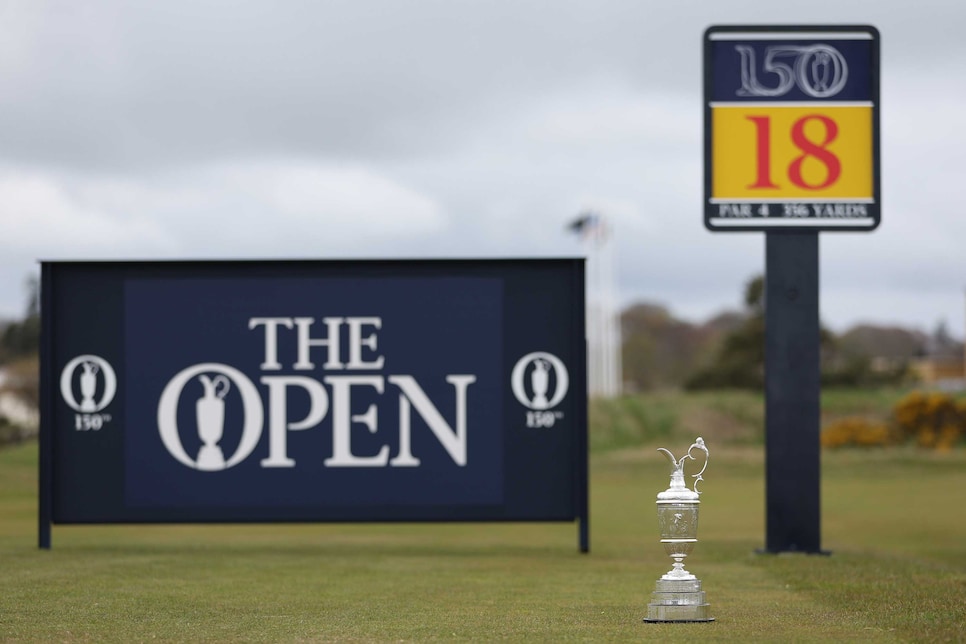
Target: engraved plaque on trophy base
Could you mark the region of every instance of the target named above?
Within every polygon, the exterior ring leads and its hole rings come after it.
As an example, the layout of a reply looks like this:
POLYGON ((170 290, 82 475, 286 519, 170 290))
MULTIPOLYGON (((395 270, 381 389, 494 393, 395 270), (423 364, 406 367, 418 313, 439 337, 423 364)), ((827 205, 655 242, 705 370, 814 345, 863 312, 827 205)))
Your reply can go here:
POLYGON ((673 580, 659 579, 656 583, 656 587, 652 595, 653 600, 648 606, 648 614, 644 622, 710 622, 715 620, 710 614, 710 606, 705 600, 705 592, 701 590, 701 581, 696 579, 684 580, 673 580))

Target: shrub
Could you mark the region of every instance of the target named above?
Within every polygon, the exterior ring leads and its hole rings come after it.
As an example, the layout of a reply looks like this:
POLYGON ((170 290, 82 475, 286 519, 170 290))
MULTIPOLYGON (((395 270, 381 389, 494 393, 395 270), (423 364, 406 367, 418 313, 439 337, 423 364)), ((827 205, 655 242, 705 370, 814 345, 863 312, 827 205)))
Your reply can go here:
POLYGON ((821 441, 822 447, 833 448, 848 446, 879 446, 912 442, 922 448, 947 451, 966 439, 966 401, 958 401, 947 393, 914 391, 903 398, 893 407, 890 423, 873 421, 863 417, 848 417, 836 421, 823 428, 821 441))
POLYGON ((921 447, 947 451, 957 444, 966 434, 966 404, 958 401, 946 393, 938 392, 924 392, 916 391, 909 394, 897 403, 893 411, 895 423, 905 440, 913 440, 921 447))
POLYGON ((821 434, 821 446, 828 448, 835 448, 849 446, 872 447, 894 445, 901 439, 900 435, 885 423, 870 420, 866 418, 853 416, 840 419, 831 423, 824 428, 821 434))

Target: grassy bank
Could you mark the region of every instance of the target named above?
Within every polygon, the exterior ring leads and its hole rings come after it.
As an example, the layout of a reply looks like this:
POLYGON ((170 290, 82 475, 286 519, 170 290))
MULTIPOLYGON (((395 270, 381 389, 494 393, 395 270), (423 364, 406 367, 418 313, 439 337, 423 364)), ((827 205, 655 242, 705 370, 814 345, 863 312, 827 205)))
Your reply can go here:
MULTIPOLYGON (((653 392, 611 400, 594 400, 590 406, 590 441, 592 451, 598 452, 652 443, 662 444, 670 440, 687 445, 698 435, 717 445, 763 445, 765 432, 764 397, 760 392, 734 391, 681 392, 677 391, 653 392)), ((824 389, 821 399, 823 424, 848 416, 862 416, 874 420, 887 420, 895 404, 911 390, 907 388, 850 389, 824 389)))
MULTIPOLYGON (((702 578, 717 621, 712 624, 642 624, 654 579, 670 566, 657 541, 653 495, 667 485, 667 464, 652 446, 598 452, 592 459, 592 553, 577 554, 575 526, 556 524, 140 526, 55 526, 53 551, 36 550, 36 445, 0 450, 0 640, 121 641, 165 640, 256 641, 554 640, 779 641, 962 641, 966 606, 966 449, 938 455, 904 448, 864 452, 847 450, 823 455, 823 542, 833 556, 755 556, 764 534, 762 449, 753 445, 709 443, 712 452, 702 499, 700 541, 688 567, 702 578)), ((678 450, 687 445, 673 436, 668 446, 678 450)))

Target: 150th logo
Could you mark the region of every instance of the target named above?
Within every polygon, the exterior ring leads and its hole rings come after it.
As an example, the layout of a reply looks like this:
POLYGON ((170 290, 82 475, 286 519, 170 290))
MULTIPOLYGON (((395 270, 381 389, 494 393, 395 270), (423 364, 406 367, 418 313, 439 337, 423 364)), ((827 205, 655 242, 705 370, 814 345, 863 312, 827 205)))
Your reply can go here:
POLYGON ((569 374, 563 362, 555 355, 545 352, 532 352, 519 359, 511 373, 511 388, 514 395, 519 402, 531 410, 527 412, 527 427, 552 427, 558 419, 563 418, 563 412, 553 410, 565 397, 569 387, 569 374))
POLYGON ((755 48, 747 45, 736 45, 735 49, 741 59, 741 86, 736 92, 738 96, 757 97, 782 97, 796 87, 811 98, 830 98, 842 91, 848 80, 848 67, 845 57, 834 47, 824 43, 804 46, 783 45, 766 47, 762 64, 762 71, 775 76, 774 85, 768 86, 759 81, 755 48))
POLYGON ((75 430, 80 431, 96 431, 112 420, 111 414, 101 413, 113 400, 117 389, 117 378, 112 366, 104 359, 94 354, 86 354, 75 357, 67 363, 61 373, 60 384, 61 395, 66 404, 75 411, 75 430))

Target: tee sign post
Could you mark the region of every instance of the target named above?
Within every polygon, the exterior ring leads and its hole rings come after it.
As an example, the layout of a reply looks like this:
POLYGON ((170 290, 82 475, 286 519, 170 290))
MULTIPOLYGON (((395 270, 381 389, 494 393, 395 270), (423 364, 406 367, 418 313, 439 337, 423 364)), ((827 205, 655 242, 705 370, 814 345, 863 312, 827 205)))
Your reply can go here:
POLYGON ((766 527, 765 552, 821 553, 820 510, 819 400, 820 396, 818 232, 823 231, 872 231, 880 224, 879 103, 879 32, 872 26, 711 26, 704 34, 704 222, 709 231, 763 231, 766 239, 765 301, 766 527))

